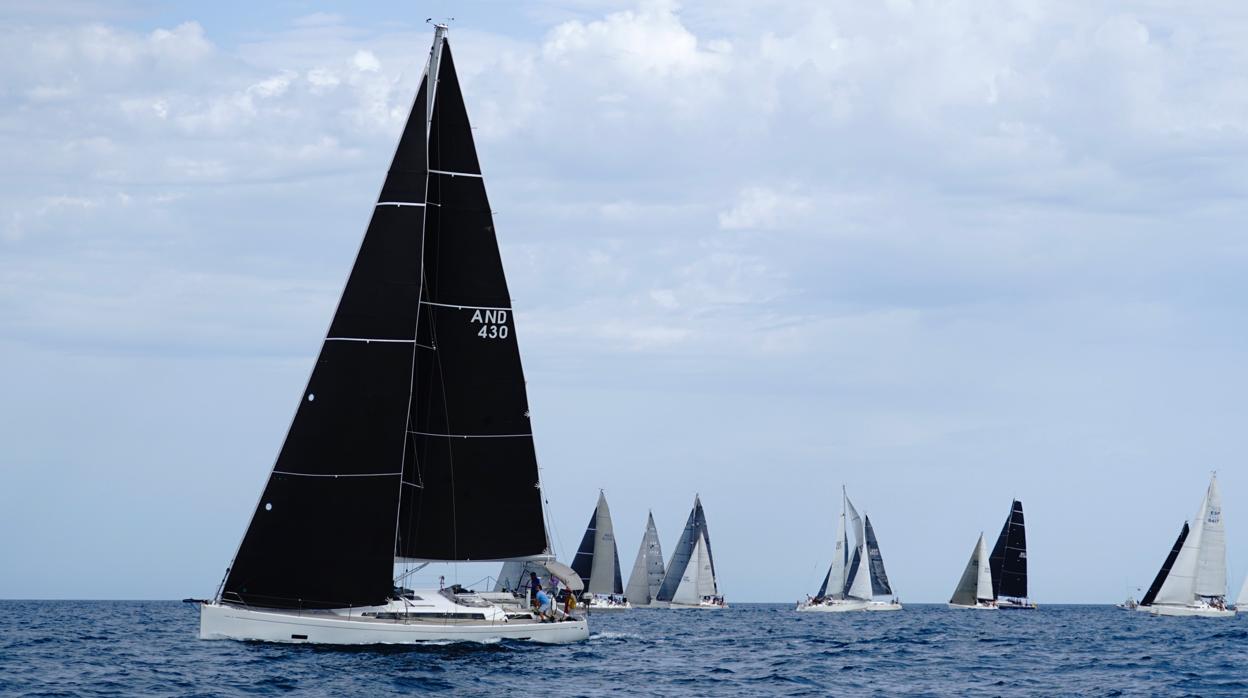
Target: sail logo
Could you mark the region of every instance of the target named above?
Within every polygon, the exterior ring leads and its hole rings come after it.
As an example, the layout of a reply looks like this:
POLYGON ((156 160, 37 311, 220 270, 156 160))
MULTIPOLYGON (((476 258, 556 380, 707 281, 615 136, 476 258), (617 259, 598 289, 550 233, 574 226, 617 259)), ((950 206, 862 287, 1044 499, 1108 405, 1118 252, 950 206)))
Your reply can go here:
POLYGON ((480 324, 481 328, 476 333, 478 337, 489 339, 506 339, 509 334, 509 328, 506 323, 508 318, 508 311, 503 309, 476 309, 470 321, 475 324, 480 324))
POLYGON ((1207 518, 1207 523, 1211 524, 1215 524, 1219 523, 1220 519, 1220 508, 1214 508, 1209 511, 1207 518))

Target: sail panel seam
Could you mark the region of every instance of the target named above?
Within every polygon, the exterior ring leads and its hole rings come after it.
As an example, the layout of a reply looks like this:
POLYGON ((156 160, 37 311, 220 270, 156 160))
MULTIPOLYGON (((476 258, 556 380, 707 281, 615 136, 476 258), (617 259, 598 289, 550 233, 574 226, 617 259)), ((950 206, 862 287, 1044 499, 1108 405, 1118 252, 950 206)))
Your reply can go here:
POLYGON ((409 430, 409 434, 424 436, 448 438, 514 438, 533 437, 532 433, 498 434, 451 434, 424 432, 409 430))
POLYGON ((390 201, 377 202, 376 206, 415 207, 425 207, 426 203, 390 201))
POLYGON ((511 311, 512 307, 492 306, 481 306, 466 304, 455 304, 441 303, 422 300, 419 303, 426 305, 456 309, 493 310, 500 310, 511 311))
POLYGON ((306 477, 331 477, 335 478, 342 477, 376 477, 402 475, 402 472, 366 473, 304 473, 275 470, 271 472, 276 475, 286 475, 306 477))
POLYGON ((483 178, 483 174, 477 173, 469 173, 432 169, 427 170, 432 174, 446 175, 454 177, 459 176, 477 178, 483 178))

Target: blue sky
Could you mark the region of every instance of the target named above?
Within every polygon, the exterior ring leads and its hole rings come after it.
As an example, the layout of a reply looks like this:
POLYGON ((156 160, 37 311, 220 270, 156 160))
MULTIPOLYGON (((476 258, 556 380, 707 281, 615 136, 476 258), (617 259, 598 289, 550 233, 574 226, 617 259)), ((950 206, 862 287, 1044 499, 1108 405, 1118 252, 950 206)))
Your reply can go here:
POLYGON ((642 3, 584 1, 515 3, 7 3, 0 18, 0 338, 0 560, 0 597, 174 598, 211 593, 230 558, 282 439, 354 254, 429 47, 428 17, 455 17, 451 32, 508 271, 555 539, 569 559, 601 487, 607 491, 627 568, 650 508, 670 552, 696 491, 703 495, 724 591, 732 601, 786 601, 815 590, 826 566, 841 483, 874 523, 894 585, 905 601, 945 601, 981 530, 995 536, 1014 496, 1027 507, 1033 596, 1041 602, 1113 601, 1151 579, 1184 519, 1194 514, 1212 468, 1223 482, 1233 594, 1248 566, 1248 478, 1245 474, 1245 190, 1248 186, 1248 11, 1233 2, 1192 9, 1145 2, 1124 14, 1082 3, 642 3))

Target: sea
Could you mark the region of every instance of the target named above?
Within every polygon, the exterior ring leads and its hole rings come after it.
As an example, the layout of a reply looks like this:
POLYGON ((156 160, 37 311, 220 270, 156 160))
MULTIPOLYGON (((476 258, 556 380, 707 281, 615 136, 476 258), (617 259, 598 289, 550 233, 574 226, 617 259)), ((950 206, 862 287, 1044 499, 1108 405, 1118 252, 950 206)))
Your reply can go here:
POLYGON ((589 641, 564 647, 518 643, 335 647, 197 640, 197 607, 168 601, 0 601, 0 696, 373 696, 441 693, 453 695, 578 696, 635 695, 672 696, 836 695, 1103 696, 1136 695, 1181 696, 1248 695, 1248 620, 1157 618, 1104 605, 1043 606, 1036 611, 994 612, 953 611, 939 605, 909 605, 902 612, 867 614, 798 614, 791 604, 738 604, 721 611, 643 609, 593 614, 589 641))

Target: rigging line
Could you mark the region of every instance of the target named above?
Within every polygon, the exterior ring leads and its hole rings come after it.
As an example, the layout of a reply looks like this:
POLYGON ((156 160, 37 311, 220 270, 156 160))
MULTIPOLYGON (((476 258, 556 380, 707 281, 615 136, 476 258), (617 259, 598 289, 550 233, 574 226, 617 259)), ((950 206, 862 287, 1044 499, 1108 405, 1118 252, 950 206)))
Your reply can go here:
POLYGON ((434 169, 429 169, 428 171, 433 174, 446 175, 454 177, 460 177, 483 178, 483 174, 477 173, 470 173, 450 171, 434 169))
POLYGON ((396 472, 370 473, 349 473, 333 474, 303 473, 287 471, 272 470, 272 474, 277 475, 285 475, 305 477, 327 477, 331 478, 346 477, 380 477, 387 476, 402 475, 402 471, 396 472))
POLYGON ((515 438, 532 437, 532 433, 502 434, 476 434, 472 435, 464 434, 452 434, 434 433, 409 430, 409 434, 434 437, 449 438, 461 438, 465 439, 472 438, 515 438))
MULTIPOLYGON (((428 215, 422 215, 420 223, 420 265, 418 281, 418 310, 413 334, 411 359, 409 373, 409 392, 405 420, 405 431, 411 427, 412 403, 415 393, 416 367, 420 320, 419 303, 424 290, 425 241, 428 215)), ((425 145, 425 169, 428 170, 428 143, 432 114, 433 99, 436 93, 437 75, 431 72, 431 68, 437 68, 434 53, 435 48, 440 51, 441 47, 435 31, 435 40, 424 70, 424 81, 426 88, 426 110, 422 117, 425 145)), ((404 491, 402 474, 397 490, 392 551, 397 554, 400 541, 400 528, 404 491)), ((405 432, 403 436, 400 458, 401 471, 406 470, 406 455, 409 436, 405 432)), ((427 202, 429 191, 429 178, 426 173, 423 199, 427 202)), ((415 103, 408 117, 409 123, 415 112, 415 103)))
POLYGON ((420 303, 424 305, 457 309, 493 310, 512 311, 512 307, 492 306, 481 306, 466 304, 453 304, 443 303, 421 300, 420 303))

